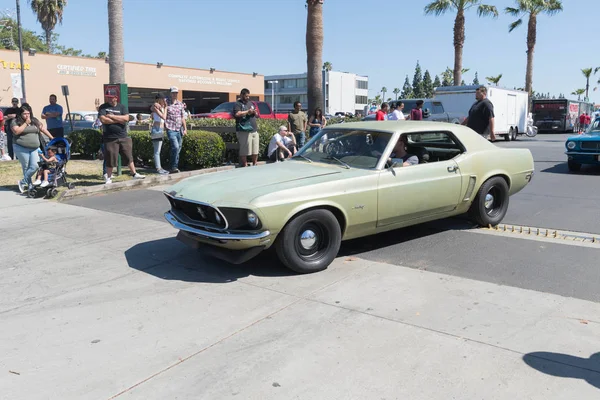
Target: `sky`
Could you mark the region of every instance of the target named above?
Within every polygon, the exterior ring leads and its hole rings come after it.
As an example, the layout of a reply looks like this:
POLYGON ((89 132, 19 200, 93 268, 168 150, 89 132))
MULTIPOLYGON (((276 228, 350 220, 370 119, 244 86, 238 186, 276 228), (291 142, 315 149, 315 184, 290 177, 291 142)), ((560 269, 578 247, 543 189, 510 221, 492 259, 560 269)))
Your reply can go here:
MULTIPOLYGON (((306 72, 306 11, 303 0, 123 0, 125 59, 129 61, 207 69, 213 67, 219 70, 270 75, 306 72)), ((417 61, 434 76, 453 66, 454 55, 453 40, 454 15, 450 14, 441 17, 425 16, 423 10, 430 0, 398 0, 392 1, 360 0, 324 0, 324 38, 323 61, 332 62, 333 69, 369 76, 369 97, 374 97, 385 85, 389 96, 395 87, 402 88, 406 74, 411 81, 417 61)), ((570 95, 574 90, 586 87, 581 68, 600 66, 600 58, 596 50, 599 4, 598 0, 563 0, 564 11, 552 17, 543 15, 538 18, 538 32, 534 63, 533 89, 538 92, 570 95)), ((478 17, 474 9, 466 13, 466 38, 462 65, 470 70, 463 78, 470 84, 477 70, 481 84, 486 76, 503 75, 500 85, 511 88, 525 86, 527 18, 522 26, 509 34, 508 26, 515 19, 502 13, 497 19, 478 17)), ((107 2, 103 0, 69 0, 64 13, 63 24, 56 27, 60 44, 92 54, 108 50, 107 2)), ((30 8, 27 0, 21 0, 23 27, 42 33, 41 28, 30 8)), ((600 72, 590 81, 590 100, 600 104, 600 90, 592 91, 600 77, 600 72)), ((496 5, 500 11, 515 4, 515 0, 483 0, 488 4, 496 5)), ((15 9, 15 0, 0 0, 0 9, 15 9)))

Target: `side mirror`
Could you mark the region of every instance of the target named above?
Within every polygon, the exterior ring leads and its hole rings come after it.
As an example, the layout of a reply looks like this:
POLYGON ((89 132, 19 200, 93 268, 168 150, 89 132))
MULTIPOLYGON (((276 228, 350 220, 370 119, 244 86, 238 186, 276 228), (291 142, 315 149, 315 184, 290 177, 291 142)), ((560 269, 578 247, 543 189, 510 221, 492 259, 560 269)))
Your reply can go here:
POLYGON ((429 118, 431 113, 430 111, 431 110, 427 108, 423 110, 423 118, 429 118))

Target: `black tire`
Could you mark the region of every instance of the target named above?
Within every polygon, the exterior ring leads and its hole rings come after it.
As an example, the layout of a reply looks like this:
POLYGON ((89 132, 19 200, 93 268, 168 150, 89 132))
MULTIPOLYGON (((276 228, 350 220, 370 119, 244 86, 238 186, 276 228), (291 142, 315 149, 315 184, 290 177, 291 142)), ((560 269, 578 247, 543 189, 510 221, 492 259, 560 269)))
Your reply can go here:
POLYGON ((29 189, 27 193, 27 197, 31 198, 35 198, 37 195, 37 190, 35 189, 29 189))
POLYGON ((341 228, 335 216, 328 210, 318 209, 303 213, 293 218, 285 227, 276 240, 276 252, 281 262, 288 268, 299 273, 312 273, 326 269, 337 256, 341 243, 341 228), (301 237, 305 232, 312 232, 314 242, 310 247, 306 247, 308 243, 302 244, 301 237))
POLYGON ((500 177, 492 177, 482 184, 470 208, 469 213, 471 220, 481 226, 498 225, 505 216, 508 209, 509 199, 509 189, 506 181, 500 177))
POLYGON ((506 142, 507 141, 511 141, 513 133, 513 129, 511 128, 510 128, 508 133, 504 136, 506 142))
POLYGON ((513 129, 512 141, 517 141, 518 135, 518 129, 519 128, 515 127, 513 129))
POLYGON ((50 188, 52 189, 48 189, 46 193, 46 197, 49 199, 55 198, 57 196, 58 192, 59 191, 55 188, 50 188))
POLYGON ((580 171, 581 167, 581 164, 577 163, 573 161, 568 161, 568 167, 569 171, 574 172, 580 171))
POLYGON ((71 190, 75 188, 75 185, 72 183, 68 183, 67 186, 68 189, 71 190))

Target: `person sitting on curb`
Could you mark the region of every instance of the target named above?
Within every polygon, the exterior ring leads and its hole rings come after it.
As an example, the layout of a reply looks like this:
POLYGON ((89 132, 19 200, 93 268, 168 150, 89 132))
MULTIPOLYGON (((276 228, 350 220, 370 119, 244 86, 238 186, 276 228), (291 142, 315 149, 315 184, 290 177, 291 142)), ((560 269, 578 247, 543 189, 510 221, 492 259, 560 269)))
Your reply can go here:
POLYGON ((274 135, 271 140, 269 144, 268 151, 268 157, 271 162, 283 161, 285 158, 289 158, 293 155, 292 151, 287 147, 284 142, 284 138, 288 136, 288 130, 286 126, 280 126, 279 132, 274 135))

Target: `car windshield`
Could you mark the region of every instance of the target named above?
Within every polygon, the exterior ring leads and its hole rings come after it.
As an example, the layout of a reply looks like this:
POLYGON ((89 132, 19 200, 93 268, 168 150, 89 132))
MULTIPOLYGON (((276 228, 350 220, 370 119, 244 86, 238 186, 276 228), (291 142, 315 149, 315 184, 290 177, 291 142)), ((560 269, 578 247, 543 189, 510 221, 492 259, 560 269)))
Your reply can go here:
POLYGON ((229 113, 233 112, 234 103, 233 102, 229 102, 221 104, 211 111, 216 113, 219 112, 225 112, 229 113))
POLYGON ((393 133, 364 130, 328 129, 324 129, 310 140, 295 156, 299 161, 304 160, 332 164, 336 164, 344 168, 356 168, 371 169, 376 167, 381 156, 391 138, 393 133))
POLYGON ((596 118, 588 130, 588 132, 596 132, 600 133, 600 118, 596 118))

